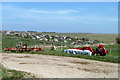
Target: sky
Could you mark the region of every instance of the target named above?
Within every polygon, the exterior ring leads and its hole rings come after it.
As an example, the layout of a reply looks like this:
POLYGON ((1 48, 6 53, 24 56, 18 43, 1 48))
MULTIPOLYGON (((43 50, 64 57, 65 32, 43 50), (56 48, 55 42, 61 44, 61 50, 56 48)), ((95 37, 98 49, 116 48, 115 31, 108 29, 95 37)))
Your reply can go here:
POLYGON ((68 33, 118 33, 118 3, 116 2, 3 2, 2 5, 2 30, 6 30, 25 31, 32 31, 45 32, 49 32, 68 33))

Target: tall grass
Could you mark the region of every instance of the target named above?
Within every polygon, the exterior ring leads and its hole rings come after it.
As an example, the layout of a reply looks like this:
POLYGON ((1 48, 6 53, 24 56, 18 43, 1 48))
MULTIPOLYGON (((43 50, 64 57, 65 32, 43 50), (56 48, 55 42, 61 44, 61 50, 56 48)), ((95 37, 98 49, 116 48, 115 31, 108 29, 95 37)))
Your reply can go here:
POLYGON ((34 75, 33 75, 30 73, 25 72, 21 71, 19 71, 7 69, 5 67, 1 66, 0 66, 2 70, 1 75, 2 73, 2 78, 5 79, 13 80, 11 79, 16 78, 26 78, 24 77, 30 78, 34 78, 36 76, 34 75))

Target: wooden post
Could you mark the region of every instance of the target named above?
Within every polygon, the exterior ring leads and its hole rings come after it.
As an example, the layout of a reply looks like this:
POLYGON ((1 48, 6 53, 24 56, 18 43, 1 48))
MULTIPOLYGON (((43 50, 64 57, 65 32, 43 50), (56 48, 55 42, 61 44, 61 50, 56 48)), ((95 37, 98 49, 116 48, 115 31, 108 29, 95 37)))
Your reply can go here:
POLYGON ((111 57, 111 48, 109 48, 109 54, 111 57))
POLYGON ((62 44, 60 47, 61 51, 62 49, 62 44))

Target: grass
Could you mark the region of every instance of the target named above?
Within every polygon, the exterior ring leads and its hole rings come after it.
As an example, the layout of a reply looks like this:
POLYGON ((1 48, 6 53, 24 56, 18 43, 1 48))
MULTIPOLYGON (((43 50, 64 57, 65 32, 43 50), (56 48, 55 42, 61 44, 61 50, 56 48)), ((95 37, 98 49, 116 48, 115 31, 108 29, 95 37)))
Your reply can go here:
MULTIPOLYGON (((106 56, 100 56, 98 55, 98 56, 79 55, 79 54, 67 54, 67 53, 64 53, 59 49, 55 51, 51 51, 49 49, 47 49, 44 52, 41 52, 37 54, 42 54, 42 55, 56 55, 56 56, 76 57, 76 58, 91 59, 91 60, 105 61, 106 62, 118 63, 119 62, 118 59, 119 57, 118 57, 118 45, 108 45, 108 46, 105 46, 105 48, 108 50, 110 46, 112 50, 111 50, 111 55, 109 55, 109 53, 106 56), (111 46, 112 46, 112 47, 111 46)), ((35 52, 33 52, 33 55, 35 52)))
MULTIPOLYGON (((119 62, 118 58, 119 60, 118 52, 118 45, 105 45, 105 47, 108 51, 110 47, 111 49, 111 56, 109 53, 105 56, 98 56, 100 55, 96 56, 83 55, 75 54, 70 54, 62 52, 62 50, 58 48, 57 50, 51 51, 50 48, 46 48, 45 51, 35 52, 29 52, 25 53, 27 52, 21 53, 17 53, 20 54, 34 54, 45 55, 49 55, 60 56, 71 57, 80 58, 94 60, 108 62, 115 63, 119 63, 119 62)), ((96 48, 94 47, 92 46, 92 48, 96 48)))
POLYGON ((2 78, 5 79, 19 78, 34 78, 35 76, 30 73, 25 72, 21 71, 11 70, 4 68, 6 67, 1 66, 2 68, 2 78))
MULTIPOLYGON (((111 56, 109 53, 105 56, 104 57, 102 56, 90 56, 84 55, 70 54, 63 53, 62 50, 58 49, 55 51, 51 51, 50 48, 45 48, 45 51, 41 52, 30 52, 27 54, 35 54, 50 55, 63 56, 72 57, 81 58, 95 60, 109 62, 117 63, 119 62, 118 60, 119 56, 118 58, 118 52, 119 48, 118 50, 118 45, 104 45, 104 46, 108 52, 110 47, 111 49, 111 56)), ((7 36, 3 35, 2 38, 2 42, 3 40, 2 45, 3 49, 5 47, 12 47, 16 45, 16 43, 20 42, 21 41, 24 43, 22 44, 26 43, 30 45, 37 45, 42 44, 48 42, 46 43, 51 43, 53 42, 43 41, 35 40, 31 39, 21 38, 22 37, 7 36)), ((104 34, 103 38, 101 39, 105 40, 106 39, 105 36, 107 37, 107 40, 109 43, 108 39, 110 38, 110 35, 111 35, 111 40, 112 38, 113 40, 113 35, 115 35, 117 34, 104 34)), ((73 33, 73 35, 71 32, 71 36, 75 35, 76 34, 78 37, 78 34, 80 34, 79 32, 77 35, 77 33, 73 33)), ((96 35, 96 37, 99 37, 97 35, 98 34, 92 34, 90 35, 93 36, 95 37, 95 36, 96 35)), ((58 44, 60 43, 55 43, 54 41, 54 44, 58 44)), ((86 34, 87 36, 91 34, 89 34, 86 34)), ((96 48, 92 46, 90 46, 93 48, 96 48)), ((61 33, 62 35, 65 33, 61 33)), ((67 34, 68 33, 64 34, 67 35, 67 34)), ((102 33, 101 36, 103 35, 102 33)), ((84 33, 83 35, 85 35, 84 33)), ((68 46, 67 48, 69 48, 68 46)))
POLYGON ((50 41, 43 41, 31 39, 23 38, 22 37, 10 36, 2 35, 2 48, 9 47, 16 47, 14 46, 20 42, 22 42, 23 44, 27 44, 26 43, 30 46, 33 45, 37 45, 42 44, 43 46, 45 42, 47 45, 51 45, 52 43, 56 45, 60 45, 58 44, 65 45, 61 43, 57 43, 50 41))
MULTIPOLYGON (((103 41, 105 43, 116 43, 116 39, 118 36, 118 34, 102 34, 88 33, 50 33, 49 34, 53 35, 68 36, 72 37, 76 37, 83 38, 83 37, 88 38, 91 40, 99 40, 101 43, 103 41)), ((56 45, 60 45, 58 44, 63 45, 65 44, 63 43, 56 42, 58 43, 50 41, 42 41, 30 39, 18 37, 10 36, 2 35, 2 45, 3 49, 5 47, 11 47, 17 45, 15 44, 21 41, 24 43, 28 43, 29 45, 42 44, 46 43, 46 44, 50 45, 52 43, 56 45)), ((49 33, 40 33, 41 34, 47 34, 49 33)), ((69 43, 69 41, 67 45, 71 45, 69 43)), ((1 38, 1 34, 0 36, 1 38)))

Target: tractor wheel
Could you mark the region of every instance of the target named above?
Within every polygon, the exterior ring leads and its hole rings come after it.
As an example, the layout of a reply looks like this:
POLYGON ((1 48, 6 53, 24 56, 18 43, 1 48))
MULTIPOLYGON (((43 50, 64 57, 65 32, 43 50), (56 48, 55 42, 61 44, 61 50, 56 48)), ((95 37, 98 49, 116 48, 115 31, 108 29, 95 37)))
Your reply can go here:
POLYGON ((101 55, 99 56, 105 56, 106 54, 102 52, 98 53, 101 55))
POLYGON ((95 53, 91 54, 94 56, 97 54, 95 53))

